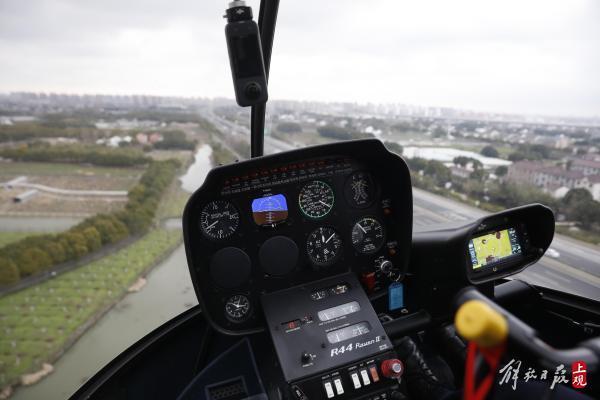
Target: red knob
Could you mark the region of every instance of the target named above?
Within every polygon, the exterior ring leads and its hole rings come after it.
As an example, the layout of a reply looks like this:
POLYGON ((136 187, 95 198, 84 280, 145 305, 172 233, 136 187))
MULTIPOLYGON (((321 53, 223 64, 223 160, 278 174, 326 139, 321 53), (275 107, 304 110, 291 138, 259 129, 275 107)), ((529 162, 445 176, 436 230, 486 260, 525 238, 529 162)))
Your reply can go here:
POLYGON ((390 378, 397 378, 401 377, 404 371, 404 367, 402 362, 397 359, 387 359, 382 362, 381 367, 382 373, 385 377, 390 378))

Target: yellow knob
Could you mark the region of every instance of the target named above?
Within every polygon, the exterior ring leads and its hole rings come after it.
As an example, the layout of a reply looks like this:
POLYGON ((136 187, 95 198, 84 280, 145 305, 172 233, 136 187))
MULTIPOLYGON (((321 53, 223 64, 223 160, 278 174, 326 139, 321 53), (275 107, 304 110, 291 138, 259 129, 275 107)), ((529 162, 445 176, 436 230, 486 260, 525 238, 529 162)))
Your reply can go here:
POLYGON ((483 347, 489 347, 497 345, 505 341, 508 334, 508 325, 506 319, 499 313, 483 302, 478 300, 469 300, 462 305, 458 310, 455 317, 455 326, 459 334, 466 339, 474 342, 483 347))

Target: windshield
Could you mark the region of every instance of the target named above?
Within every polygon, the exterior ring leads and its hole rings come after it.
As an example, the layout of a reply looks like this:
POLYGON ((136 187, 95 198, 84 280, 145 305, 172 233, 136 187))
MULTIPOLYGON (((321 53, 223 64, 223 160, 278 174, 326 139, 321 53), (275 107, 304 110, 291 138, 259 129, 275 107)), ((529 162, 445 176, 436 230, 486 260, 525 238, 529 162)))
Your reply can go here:
MULTIPOLYGON (((7 0, 0 4, 0 201, 0 395, 18 399, 65 399, 111 359, 158 326, 197 304, 182 245, 181 214, 188 198, 201 184, 211 167, 249 158, 249 109, 235 106, 223 28, 225 1, 33 1, 7 0)), ((552 207, 556 214, 558 235, 543 260, 519 276, 531 283, 600 300, 600 83, 597 72, 600 68, 600 7, 596 1, 425 1, 409 3, 394 1, 310 1, 281 3, 274 43, 265 131, 265 154, 334 141, 375 137, 406 160, 412 172, 415 232, 437 225, 476 218, 501 209, 538 201, 552 207)), ((258 1, 249 2, 258 16, 258 1)))

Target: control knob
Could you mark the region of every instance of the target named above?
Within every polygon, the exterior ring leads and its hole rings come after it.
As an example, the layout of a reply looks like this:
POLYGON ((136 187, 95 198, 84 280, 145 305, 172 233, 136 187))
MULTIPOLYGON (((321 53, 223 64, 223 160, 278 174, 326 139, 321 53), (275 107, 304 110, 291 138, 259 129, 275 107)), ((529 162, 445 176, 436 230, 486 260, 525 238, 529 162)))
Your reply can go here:
POLYGON ((303 351, 301 355, 301 360, 302 364, 306 364, 310 362, 312 359, 311 355, 308 352, 304 351, 303 351))
POLYGON ((401 377, 404 371, 404 367, 402 362, 398 359, 387 359, 382 362, 381 367, 382 373, 385 377, 390 378, 396 379, 401 377))

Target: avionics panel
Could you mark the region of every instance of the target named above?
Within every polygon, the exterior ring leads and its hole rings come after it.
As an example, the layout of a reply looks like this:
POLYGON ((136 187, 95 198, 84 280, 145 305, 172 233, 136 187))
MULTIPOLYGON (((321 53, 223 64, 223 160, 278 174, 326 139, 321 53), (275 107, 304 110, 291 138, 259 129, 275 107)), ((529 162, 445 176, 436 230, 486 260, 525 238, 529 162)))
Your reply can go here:
POLYGON ((332 369, 394 349, 391 344, 366 294, 354 274, 350 273, 264 295, 261 300, 266 319, 286 381, 290 382, 332 369), (312 295, 323 291, 331 294, 317 298, 312 295), (329 290, 337 287, 345 290, 329 290))
MULTIPOLYGON (((264 330, 264 320, 260 302, 261 295, 351 271, 361 279, 370 295, 383 294, 392 280, 407 270, 412 232, 412 195, 408 168, 400 157, 387 151, 380 141, 372 139, 333 143, 275 154, 215 168, 208 175, 203 185, 191 196, 184 213, 183 226, 187 259, 198 300, 210 323, 223 333, 244 334, 264 330)), ((329 297, 340 288, 323 288, 312 295, 329 297)))

